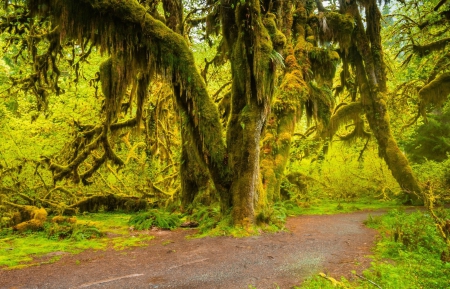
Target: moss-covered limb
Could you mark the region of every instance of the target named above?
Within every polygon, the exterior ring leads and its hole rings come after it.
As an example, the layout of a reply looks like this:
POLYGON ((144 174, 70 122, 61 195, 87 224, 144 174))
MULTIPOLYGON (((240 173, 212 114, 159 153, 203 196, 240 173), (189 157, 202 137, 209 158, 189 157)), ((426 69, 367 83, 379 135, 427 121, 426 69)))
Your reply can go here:
POLYGON ((9 188, 5 187, 1 186, 3 187, 0 187, 0 192, 5 193, 15 193, 16 191, 16 190, 9 188))
MULTIPOLYGON (((50 168, 55 174, 53 180, 58 181, 71 176, 75 182, 83 181, 84 185, 88 183, 87 179, 91 177, 94 172, 98 170, 107 159, 111 159, 116 165, 123 165, 123 161, 116 155, 110 146, 106 136, 105 135, 105 125, 94 126, 88 125, 83 126, 78 124, 77 125, 81 131, 77 136, 72 144, 73 151, 69 152, 72 156, 69 156, 67 165, 61 165, 51 161, 50 168), (100 158, 93 156, 94 162, 87 171, 84 172, 80 175, 76 172, 81 164, 85 162, 100 145, 104 148, 105 152, 100 158), (86 146, 85 141, 91 141, 86 146)), ((110 125, 109 131, 114 132, 121 129, 135 127, 137 124, 137 118, 133 118, 121 122, 117 122, 110 125)))
POLYGON ((393 176, 397 181, 402 189, 408 194, 410 202, 417 204, 421 202, 420 197, 421 193, 421 189, 417 181, 406 157, 399 148, 391 132, 390 123, 386 102, 381 94, 370 90, 370 85, 361 57, 355 57, 356 74, 357 80, 362 98, 370 99, 371 101, 364 104, 365 115, 371 129, 377 141, 379 150, 379 154, 385 161, 393 176))
POLYGON ((55 192, 59 191, 75 199, 77 199, 76 198, 75 194, 70 191, 64 187, 60 186, 57 186, 53 188, 40 200, 45 200, 50 198, 51 195, 55 192))
POLYGON ((78 168, 89 156, 91 151, 98 148, 103 138, 103 134, 101 134, 86 146, 82 152, 78 152, 76 157, 66 166, 59 165, 53 162, 51 162, 49 169, 54 172, 54 181, 58 181, 72 174, 75 182, 79 181, 78 171, 77 173, 78 168))
POLYGON ((94 162, 92 166, 86 171, 80 175, 81 181, 84 183, 82 184, 86 184, 88 183, 87 179, 88 179, 105 163, 107 159, 107 154, 105 153, 99 158, 98 158, 94 156, 94 162))
POLYGON ((439 73, 444 72, 446 68, 450 66, 450 52, 447 52, 447 53, 443 55, 437 60, 435 66, 434 64, 433 70, 429 73, 428 82, 430 82, 434 80, 439 73))
MULTIPOLYGON (((358 139, 365 139, 369 140, 371 136, 371 134, 365 130, 365 124, 363 119, 359 117, 358 119, 354 120, 354 127, 352 131, 351 132, 344 135, 338 135, 338 136, 340 140, 348 143, 352 143, 356 141, 358 139)), ((362 151, 360 155, 361 157, 362 155, 362 151)), ((367 142, 366 145, 367 147, 367 142)))
POLYGON ((89 212, 98 212, 102 207, 107 211, 122 210, 134 212, 141 210, 145 210, 148 205, 147 201, 136 197, 120 196, 112 194, 106 195, 101 195, 89 197, 82 200, 70 206, 69 205, 69 209, 77 210, 78 213, 89 212))
POLYGON ((334 112, 330 120, 328 128, 328 135, 331 137, 336 134, 336 133, 340 127, 350 122, 358 121, 360 119, 360 115, 364 113, 362 103, 358 102, 354 102, 347 105, 342 106, 334 112))
MULTIPOLYGON (((81 131, 79 134, 85 138, 89 139, 96 135, 102 134, 103 133, 104 125, 90 126, 92 125, 81 125, 77 124, 77 125, 81 131)), ((123 121, 114 123, 110 125, 109 129, 113 132, 117 131, 124 128, 131 128, 136 126, 137 124, 137 118, 133 118, 123 121)))
MULTIPOLYGON (((356 29, 354 36, 354 40, 356 44, 356 47, 364 62, 364 74, 368 78, 367 89, 375 92, 378 88, 378 81, 377 77, 375 61, 373 57, 370 40, 365 31, 364 28, 365 27, 358 9, 356 3, 352 5, 354 5, 357 9, 352 9, 355 11, 356 29)), ((361 93, 361 97, 366 94, 361 93)), ((367 101, 364 98, 363 102, 367 101)))
POLYGON ((423 57, 428 55, 433 52, 438 51, 440 51, 446 48, 450 43, 450 38, 445 38, 440 40, 439 40, 423 45, 412 45, 412 51, 418 55, 418 56, 423 57))
POLYGON ((121 129, 126 128, 131 128, 136 126, 138 122, 137 119, 138 118, 133 118, 124 121, 111 124, 109 128, 110 128, 111 132, 114 132, 121 129))
POLYGON ((79 38, 95 38, 102 51, 110 52, 115 56, 119 55, 129 61, 127 68, 130 72, 140 70, 147 70, 151 67, 156 67, 158 71, 167 75, 173 76, 171 80, 182 92, 176 96, 180 98, 181 107, 190 118, 195 128, 197 148, 207 158, 209 169, 217 171, 217 175, 222 175, 225 171, 223 162, 225 158, 225 147, 222 139, 217 136, 222 134, 217 109, 207 94, 205 85, 195 65, 193 56, 183 37, 170 29, 162 23, 146 13, 146 9, 137 2, 133 1, 85 0, 81 1, 33 0, 29 2, 31 11, 39 11, 38 6, 44 3, 52 7, 51 11, 63 31, 62 37, 79 38), (133 58, 137 54, 147 57, 133 58), (98 31, 97 35, 91 32, 98 31))
POLYGON ((28 196, 28 195, 18 192, 16 192, 15 195, 18 196, 29 203, 30 205, 34 205, 35 204, 35 200, 28 196))
POLYGON ((440 105, 446 101, 448 96, 450 93, 450 72, 446 72, 439 75, 433 80, 424 86, 419 90, 419 95, 421 102, 422 109, 429 104, 440 105))
POLYGON ((117 155, 111 147, 110 143, 108 139, 105 134, 102 138, 102 142, 103 148, 108 159, 112 161, 113 161, 114 164, 118 166, 122 166, 124 165, 124 161, 117 156, 117 155))

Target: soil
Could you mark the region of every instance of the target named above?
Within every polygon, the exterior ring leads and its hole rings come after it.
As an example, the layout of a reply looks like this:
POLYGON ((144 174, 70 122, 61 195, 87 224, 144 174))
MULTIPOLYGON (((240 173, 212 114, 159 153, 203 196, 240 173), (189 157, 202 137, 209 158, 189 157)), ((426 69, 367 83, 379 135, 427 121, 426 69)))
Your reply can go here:
POLYGON ((363 222, 369 214, 376 215, 382 212, 358 212, 356 213, 322 216, 304 216, 289 218, 286 225, 288 231, 245 238, 219 237, 210 237, 198 239, 189 239, 185 237, 194 233, 194 229, 180 229, 173 231, 160 231, 152 232, 156 237, 145 247, 135 248, 119 251, 111 249, 104 251, 88 251, 75 255, 54 252, 62 258, 54 263, 14 270, 0 270, 0 288, 159 288, 247 288, 251 285, 259 289, 270 288, 289 288, 300 283, 314 274, 321 272, 338 279, 342 276, 352 280, 351 270, 360 273, 369 267, 371 260, 368 256, 371 252, 377 232, 364 226, 363 222))

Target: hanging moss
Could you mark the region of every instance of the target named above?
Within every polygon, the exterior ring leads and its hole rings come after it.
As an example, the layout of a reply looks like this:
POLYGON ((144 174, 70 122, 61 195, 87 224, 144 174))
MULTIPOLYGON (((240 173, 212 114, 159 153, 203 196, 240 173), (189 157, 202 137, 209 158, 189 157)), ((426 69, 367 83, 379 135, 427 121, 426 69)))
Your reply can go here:
MULTIPOLYGON (((135 1, 87 0, 28 0, 30 10, 35 14, 39 13, 39 6, 44 5, 51 7, 50 12, 59 26, 61 39, 90 40, 99 47, 100 52, 110 54, 112 59, 110 67, 110 90, 105 88, 105 92, 111 96, 111 100, 115 100, 108 108, 112 109, 120 96, 122 91, 138 73, 154 71, 168 78, 174 85, 175 94, 179 101, 179 105, 189 117, 189 123, 194 129, 196 148, 200 151, 212 171, 216 181, 226 178, 227 171, 225 167, 225 146, 223 140, 218 136, 222 135, 222 129, 217 108, 208 95, 205 84, 196 67, 193 55, 186 43, 185 39, 151 16, 142 5, 135 1), (120 83, 113 83, 116 79, 120 83)), ((272 47, 268 47, 268 53, 272 52, 272 47)), ((270 59, 264 64, 268 67, 270 59)))
POLYGON ((310 58, 311 69, 316 75, 322 77, 325 81, 331 82, 335 75, 336 71, 336 67, 340 60, 339 54, 335 51, 329 48, 323 48, 315 47, 308 51, 309 60, 310 58))
POLYGON ((319 38, 321 43, 332 42, 339 43, 340 49, 347 52, 351 45, 352 33, 355 27, 354 20, 352 16, 348 14, 343 14, 335 12, 327 12, 319 15, 313 22, 317 21, 319 26, 319 38))
POLYGON ((364 113, 362 104, 359 102, 354 102, 347 105, 342 106, 338 109, 336 111, 332 116, 329 123, 328 130, 328 135, 331 136, 335 135, 339 128, 344 125, 348 124, 350 122, 354 122, 360 119, 360 115, 364 113))
POLYGON ((425 106, 428 104, 440 105, 444 103, 447 99, 447 98, 450 93, 450 73, 448 72, 442 74, 438 76, 432 81, 420 89, 419 94, 421 101, 422 105, 425 106))

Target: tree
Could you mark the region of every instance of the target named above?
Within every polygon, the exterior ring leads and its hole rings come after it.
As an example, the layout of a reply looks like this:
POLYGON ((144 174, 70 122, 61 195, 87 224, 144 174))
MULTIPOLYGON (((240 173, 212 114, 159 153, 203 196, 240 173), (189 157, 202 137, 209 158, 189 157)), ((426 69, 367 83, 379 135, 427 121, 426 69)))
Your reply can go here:
MULTIPOLYGON (((314 119, 316 136, 320 138, 330 138, 344 121, 354 121, 354 136, 367 136, 361 112, 365 115, 370 127, 378 142, 380 154, 386 161, 394 176, 403 188, 412 195, 419 193, 420 189, 404 156, 391 135, 384 94, 387 88, 380 34, 380 13, 375 0, 369 0, 362 2, 366 12, 366 24, 362 19, 357 2, 339 1, 339 7, 323 7, 321 1, 300 0, 296 1, 234 1, 206 2, 206 8, 194 11, 205 13, 197 19, 183 19, 183 2, 174 0, 161 1, 163 16, 157 1, 77 0, 29 0, 13 5, 4 0, 5 7, 17 11, 25 11, 25 19, 31 17, 47 28, 36 39, 46 38, 50 44, 45 54, 32 53, 35 74, 27 80, 35 88, 38 99, 44 103, 49 90, 59 93, 58 80, 59 73, 56 56, 61 53, 65 43, 70 42, 85 55, 94 47, 111 57, 100 65, 98 77, 104 97, 105 117, 100 125, 81 127, 79 142, 62 163, 52 159, 47 160, 57 182, 70 177, 76 182, 86 183, 95 171, 109 160, 120 167, 124 162, 116 155, 110 140, 110 135, 127 127, 140 127, 143 116, 143 106, 148 95, 148 85, 158 76, 162 76, 171 86, 174 99, 180 112, 183 130, 181 172, 184 203, 190 203, 196 191, 211 178, 220 198, 223 214, 231 209, 235 225, 248 225, 254 223, 255 209, 261 210, 269 203, 280 199, 279 189, 288 158, 291 139, 297 121, 305 106, 308 117, 314 119), (207 23, 206 39, 214 31, 223 39, 219 45, 217 61, 230 61, 232 82, 227 107, 225 100, 221 104, 229 112, 225 134, 217 107, 207 90, 203 73, 199 72, 184 33, 186 23, 193 25, 207 23), (352 103, 343 106, 330 118, 333 105, 332 83, 339 59, 343 59, 342 88, 353 89, 352 103), (132 86, 136 96, 137 109, 134 117, 127 120, 117 119, 128 86, 132 86), (44 87, 50 70, 53 86, 44 87), (99 150, 101 155, 90 158, 94 150, 99 150), (86 169, 80 169, 89 158, 90 166, 86 169), (260 154, 262 141, 264 156, 260 154)), ((34 51, 34 43, 27 42, 28 48, 34 51)))
POLYGON ((424 123, 414 129, 413 136, 404 141, 406 152, 410 155, 413 161, 420 162, 427 158, 431 160, 444 160, 448 149, 447 138, 448 133, 447 122, 448 109, 445 105, 450 94, 449 69, 449 35, 447 27, 450 19, 449 7, 445 5, 446 1, 430 1, 421 5, 416 1, 409 1, 401 4, 395 14, 390 16, 394 21, 387 35, 391 40, 391 44, 397 57, 403 65, 397 69, 402 71, 396 85, 396 94, 393 98, 396 106, 408 116, 402 129, 405 130, 417 123, 422 116, 424 123))

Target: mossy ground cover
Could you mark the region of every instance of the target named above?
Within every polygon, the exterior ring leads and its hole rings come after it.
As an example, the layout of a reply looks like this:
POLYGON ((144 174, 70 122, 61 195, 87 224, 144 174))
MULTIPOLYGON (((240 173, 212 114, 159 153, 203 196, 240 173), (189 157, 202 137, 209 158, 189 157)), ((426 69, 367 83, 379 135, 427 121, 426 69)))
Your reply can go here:
MULTIPOLYGON (((105 250, 108 248, 113 248, 117 250, 122 250, 131 247, 144 246, 154 237, 143 232, 138 232, 131 230, 128 222, 131 215, 123 213, 98 213, 81 215, 77 217, 77 226, 70 237, 62 239, 60 235, 51 235, 49 227, 54 225, 48 223, 43 231, 19 233, 14 232, 10 229, 4 229, 0 231, 0 268, 2 267, 11 269, 40 264, 39 258, 57 252, 75 254, 89 249, 96 250, 105 250)), ((64 254, 58 254, 45 262, 52 262, 57 260, 64 254)))
POLYGON ((285 202, 285 206, 289 215, 289 216, 304 215, 325 215, 354 212, 362 210, 370 210, 391 209, 403 207, 397 200, 384 201, 380 200, 375 200, 371 198, 360 198, 360 199, 349 201, 339 201, 328 199, 317 199, 310 202, 303 202, 296 204, 289 202, 285 202))

